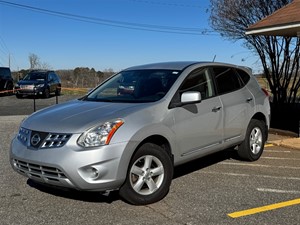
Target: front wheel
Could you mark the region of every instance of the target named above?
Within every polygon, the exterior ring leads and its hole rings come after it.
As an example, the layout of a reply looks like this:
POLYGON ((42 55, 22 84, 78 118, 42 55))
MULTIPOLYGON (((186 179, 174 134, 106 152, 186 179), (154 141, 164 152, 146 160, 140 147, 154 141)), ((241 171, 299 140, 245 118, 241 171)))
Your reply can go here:
POLYGON ((263 152, 264 146, 266 139, 266 132, 267 132, 265 124, 263 121, 252 119, 249 124, 246 133, 245 139, 240 145, 238 148, 238 154, 242 159, 250 161, 255 161, 259 159, 263 152))
POLYGON ((165 197, 169 190, 173 175, 173 164, 170 156, 166 150, 155 144, 151 143, 145 143, 139 148, 132 158, 130 162, 125 182, 119 191, 119 195, 126 201, 132 204, 137 205, 144 205, 153 203, 158 201, 165 197))
POLYGON ((44 91, 43 96, 45 98, 50 98, 50 91, 47 87, 44 91))

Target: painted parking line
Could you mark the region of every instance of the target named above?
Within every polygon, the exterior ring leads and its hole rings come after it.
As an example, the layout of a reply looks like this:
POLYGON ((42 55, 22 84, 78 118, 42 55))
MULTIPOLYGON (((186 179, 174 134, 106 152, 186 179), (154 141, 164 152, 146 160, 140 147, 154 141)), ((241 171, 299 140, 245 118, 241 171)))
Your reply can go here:
POLYGON ((286 160, 284 161, 288 160, 295 161, 300 161, 300 158, 289 158, 275 157, 260 157, 263 159, 278 160, 286 160))
POLYGON ((263 188, 257 188, 258 191, 263 192, 277 193, 292 194, 300 194, 300 191, 294 190, 281 190, 277 189, 263 188))
POLYGON ((266 179, 272 179, 272 180, 276 179, 281 180, 285 180, 300 181, 300 177, 285 177, 279 176, 261 175, 253 175, 247 174, 233 173, 215 172, 206 171, 202 171, 198 173, 206 174, 210 174, 222 176, 228 176, 245 177, 249 177, 253 178, 254 177, 266 179))
POLYGON ((266 144, 263 146, 268 147, 273 147, 275 145, 271 144, 266 144))
POLYGON ((295 205, 300 204, 300 197, 299 199, 289 200, 291 201, 282 202, 274 204, 264 206, 250 209, 241 211, 239 211, 228 214, 227 215, 232 218, 237 218, 251 215, 264 212, 273 210, 286 207, 295 205))
POLYGON ((278 150, 266 150, 268 149, 264 150, 264 152, 268 152, 277 153, 291 153, 291 151, 288 151, 284 150, 286 151, 278 150))
POLYGON ((270 168, 288 169, 298 170, 300 170, 300 166, 296 167, 292 166, 275 166, 271 165, 257 164, 244 163, 232 162, 221 162, 217 164, 220 165, 231 165, 238 166, 253 167, 270 168))

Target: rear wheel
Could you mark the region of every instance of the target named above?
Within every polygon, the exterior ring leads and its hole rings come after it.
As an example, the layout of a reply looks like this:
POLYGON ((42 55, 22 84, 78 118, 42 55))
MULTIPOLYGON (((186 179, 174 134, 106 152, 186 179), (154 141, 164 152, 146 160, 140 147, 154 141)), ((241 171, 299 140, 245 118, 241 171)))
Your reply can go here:
POLYGON ((22 94, 18 94, 17 92, 16 97, 19 99, 23 98, 23 95, 22 94))
POLYGON ((134 155, 130 162, 127 174, 126 180, 122 187, 120 188, 119 193, 122 198, 128 202, 135 205, 141 205, 150 204, 158 201, 165 197, 169 190, 173 175, 173 164, 170 156, 166 150, 155 144, 149 143, 145 143, 140 147, 134 155))
POLYGON ((250 161, 254 161, 259 159, 263 152, 264 146, 266 139, 266 127, 264 122, 260 121, 261 120, 252 119, 249 124, 247 130, 246 134, 245 139, 240 145, 238 148, 238 154, 242 159, 250 161))
POLYGON ((14 91, 14 87, 12 83, 8 84, 6 91, 7 91, 6 94, 7 95, 12 95, 14 91))

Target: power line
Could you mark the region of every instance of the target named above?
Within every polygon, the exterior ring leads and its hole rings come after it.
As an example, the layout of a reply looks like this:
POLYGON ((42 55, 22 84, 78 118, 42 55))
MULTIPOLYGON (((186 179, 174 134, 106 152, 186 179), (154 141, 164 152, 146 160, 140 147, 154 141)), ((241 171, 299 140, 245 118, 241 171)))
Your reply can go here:
POLYGON ((2 37, 0 35, 0 45, 2 46, 2 50, 0 47, 0 49, 4 54, 9 54, 10 51, 9 50, 2 37))
POLYGON ((129 0, 131 1, 141 3, 157 5, 171 6, 176 7, 180 7, 197 8, 204 8, 200 6, 199 5, 183 3, 177 3, 171 2, 173 3, 167 2, 156 1, 148 0, 129 0))
POLYGON ((134 23, 119 21, 103 19, 93 17, 89 17, 80 15, 57 11, 50 10, 31 6, 4 1, 0 0, 0 4, 4 4, 9 6, 28 10, 41 13, 60 17, 74 20, 84 22, 97 24, 115 27, 130 29, 147 31, 167 33, 187 34, 194 35, 218 35, 214 31, 206 29, 194 28, 177 27, 171 26, 156 25, 148 24, 134 23))
POLYGON ((5 58, 6 56, 9 57, 9 50, 2 37, 0 35, 0 53, 1 53, 2 51, 3 55, 2 57, 1 54, 0 54, 0 65, 5 66, 6 66, 7 63, 6 62, 7 60, 5 58))
POLYGON ((2 58, 0 54, 0 58, 2 61, 3 62, 2 65, 9 65, 10 63, 10 67, 13 63, 17 68, 17 61, 15 57, 11 53, 6 44, 4 40, 1 36, 0 34, 0 46, 2 46, 2 50, 0 47, 0 50, 3 54, 4 58, 3 56, 2 58))

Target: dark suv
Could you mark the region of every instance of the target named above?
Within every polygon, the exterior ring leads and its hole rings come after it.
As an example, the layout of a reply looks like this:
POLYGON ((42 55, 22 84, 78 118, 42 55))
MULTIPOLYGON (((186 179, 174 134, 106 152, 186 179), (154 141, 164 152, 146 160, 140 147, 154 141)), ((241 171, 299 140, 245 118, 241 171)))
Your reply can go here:
POLYGON ((13 80, 11 74, 10 68, 6 67, 0 67, 0 94, 11 94, 13 91, 13 80))
POLYGON ((61 81, 58 75, 53 71, 34 70, 30 72, 29 72, 25 77, 16 84, 15 89, 16 93, 16 97, 19 98, 23 97, 25 95, 39 95, 45 98, 49 98, 51 93, 55 93, 56 95, 60 95, 61 89, 61 81))

